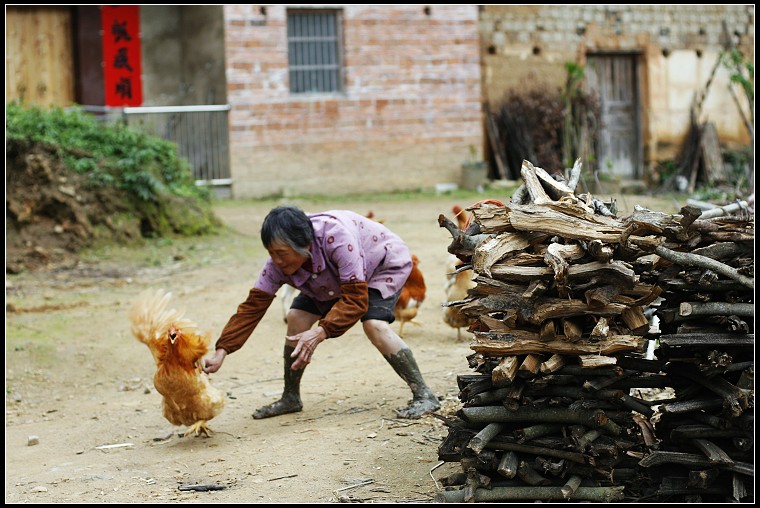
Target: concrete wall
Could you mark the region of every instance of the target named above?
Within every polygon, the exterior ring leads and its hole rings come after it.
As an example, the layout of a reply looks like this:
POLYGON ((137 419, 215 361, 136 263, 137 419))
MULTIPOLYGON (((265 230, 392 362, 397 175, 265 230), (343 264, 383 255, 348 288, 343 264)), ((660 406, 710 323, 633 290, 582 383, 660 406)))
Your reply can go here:
POLYGON ((224 49, 224 17, 222 6, 154 5, 142 5, 140 9, 144 106, 173 105, 227 104, 224 49))
POLYGON ((231 106, 230 125, 233 195, 240 198, 310 193, 343 194, 432 188, 436 183, 460 181, 462 163, 468 161, 473 146, 478 160, 482 157, 483 139, 479 37, 477 31, 478 7, 473 5, 431 5, 428 14, 424 5, 342 5, 345 89, 342 94, 292 95, 289 91, 285 5, 225 5, 224 9, 228 96, 231 106))
MULTIPOLYGON (((754 5, 485 5, 481 14, 480 29, 483 45, 483 96, 493 104, 498 104, 509 90, 529 88, 540 82, 554 88, 563 86, 566 76, 563 64, 567 61, 583 63, 588 53, 620 52, 639 54, 640 83, 645 160, 649 162, 675 158, 688 131, 692 101, 703 91, 719 53, 729 41, 741 49, 748 61, 754 62, 754 5), (723 28, 724 21, 728 31, 728 40, 723 28)), ((701 120, 715 122, 721 142, 726 144, 747 145, 751 141, 728 89, 728 71, 720 66, 705 99, 701 120)))

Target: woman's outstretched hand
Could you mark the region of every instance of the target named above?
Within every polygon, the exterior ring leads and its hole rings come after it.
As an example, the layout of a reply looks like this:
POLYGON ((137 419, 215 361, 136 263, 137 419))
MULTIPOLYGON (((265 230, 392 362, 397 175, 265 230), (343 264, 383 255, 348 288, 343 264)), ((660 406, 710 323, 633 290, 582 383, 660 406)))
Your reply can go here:
POLYGON ((293 336, 286 336, 286 340, 290 342, 297 342, 290 358, 297 358, 290 369, 296 370, 303 369, 311 362, 315 349, 321 342, 327 338, 327 334, 322 327, 319 326, 314 329, 302 332, 293 336))
POLYGON ((207 358, 204 362, 203 370, 207 373, 213 373, 219 370, 221 367, 225 357, 226 357, 227 353, 224 349, 217 349, 213 356, 207 358))

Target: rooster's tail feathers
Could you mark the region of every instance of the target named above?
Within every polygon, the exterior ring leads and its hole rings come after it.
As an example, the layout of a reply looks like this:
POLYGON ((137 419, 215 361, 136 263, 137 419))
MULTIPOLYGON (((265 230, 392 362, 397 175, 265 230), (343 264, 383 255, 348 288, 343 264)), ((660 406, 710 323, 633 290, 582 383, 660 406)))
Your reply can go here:
POLYGON ((130 309, 129 317, 132 323, 131 330, 136 339, 145 343, 156 339, 166 332, 169 326, 173 324, 187 331, 194 330, 198 327, 195 323, 184 317, 184 313, 173 308, 167 309, 168 302, 171 298, 172 293, 159 289, 143 291, 137 298, 130 309))

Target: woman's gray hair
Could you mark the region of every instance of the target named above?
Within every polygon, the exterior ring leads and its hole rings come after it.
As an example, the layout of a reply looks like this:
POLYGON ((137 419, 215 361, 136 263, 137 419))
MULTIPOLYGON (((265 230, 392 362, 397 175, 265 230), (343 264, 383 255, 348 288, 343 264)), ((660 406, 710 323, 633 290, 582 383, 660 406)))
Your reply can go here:
POLYGON ((310 245, 313 240, 313 225, 305 213, 300 209, 294 206, 277 206, 270 211, 263 221, 261 232, 261 239, 265 248, 269 249, 273 243, 277 242, 286 244, 301 255, 311 258, 310 245))

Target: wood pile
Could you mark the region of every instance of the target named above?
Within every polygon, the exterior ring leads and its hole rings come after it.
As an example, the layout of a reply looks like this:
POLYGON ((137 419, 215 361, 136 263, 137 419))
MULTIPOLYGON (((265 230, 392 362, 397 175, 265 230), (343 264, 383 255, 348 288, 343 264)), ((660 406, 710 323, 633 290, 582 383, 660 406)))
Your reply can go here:
POLYGON ((668 251, 662 250, 658 259, 640 259, 639 277, 664 289, 654 315, 659 319, 657 358, 663 362, 669 386, 686 385, 676 391, 674 401, 661 404, 657 414, 655 428, 661 447, 643 459, 639 465, 647 468, 661 466, 668 470, 660 483, 658 494, 677 496, 689 501, 710 492, 716 501, 736 501, 753 497, 754 433, 753 411, 754 405, 754 222, 737 217, 718 217, 703 220, 701 210, 684 207, 682 223, 690 223, 680 237, 665 235, 668 242, 679 247, 668 251))
POLYGON ((524 160, 521 173, 524 182, 507 203, 481 202, 468 207, 474 218, 466 232, 441 214, 438 223, 453 235, 448 250, 473 270, 476 285, 465 299, 447 303, 469 317, 473 353, 466 358, 474 373, 457 377, 461 408, 453 418, 442 417, 450 432, 439 448, 439 460, 461 463, 462 471, 445 478, 438 502, 483 502, 528 500, 706 502, 753 500, 754 318, 753 220, 725 217, 703 220, 697 207, 684 207, 679 214, 669 215, 638 207, 626 218, 616 219, 614 203, 604 203, 588 194, 574 195, 581 168, 578 161, 566 179, 556 177, 524 160), (649 343, 658 344, 654 356, 646 354, 649 343))

